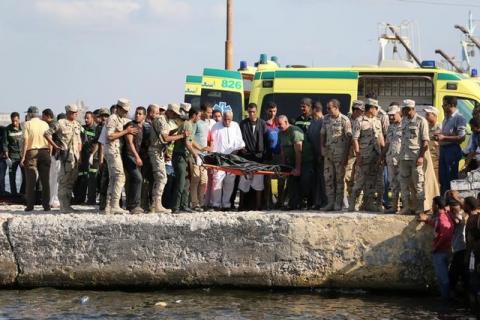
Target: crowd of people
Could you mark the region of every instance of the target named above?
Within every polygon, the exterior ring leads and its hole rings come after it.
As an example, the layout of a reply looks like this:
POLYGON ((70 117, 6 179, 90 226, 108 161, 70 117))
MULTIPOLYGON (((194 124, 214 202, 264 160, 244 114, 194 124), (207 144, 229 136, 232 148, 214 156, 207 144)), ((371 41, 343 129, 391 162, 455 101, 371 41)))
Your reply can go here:
POLYGON ((442 299, 448 300, 455 298, 461 300, 462 295, 467 297, 472 306, 479 307, 480 281, 480 236, 480 203, 478 198, 472 197, 462 198, 457 191, 449 191, 443 196, 438 196, 432 199, 433 214, 420 214, 418 220, 432 226, 435 232, 432 249, 433 263, 442 299))
POLYGON ((349 115, 342 115, 340 102, 334 98, 327 102, 325 116, 323 105, 308 98, 299 101, 297 118, 289 119, 284 115, 277 115, 277 106, 273 101, 267 105, 263 118, 254 102, 246 107, 247 117, 238 123, 234 121, 232 111, 217 110, 209 103, 202 104, 199 109, 186 103, 164 106, 152 104, 147 107, 136 107, 133 120, 129 118, 130 100, 123 98, 109 108, 102 107, 94 111, 86 111, 83 126, 78 120, 79 108, 76 104, 67 105, 64 113, 55 117, 51 109, 40 111, 38 107, 29 107, 25 122, 21 125, 19 113, 11 113, 11 124, 1 129, 3 150, 0 166, 0 193, 5 193, 5 176, 8 168, 11 196, 25 194, 26 211, 31 211, 38 200, 45 210, 58 206, 62 212, 73 211, 71 204, 97 205, 107 214, 156 212, 161 213, 237 209, 235 200, 240 192, 238 210, 282 210, 365 211, 407 214, 419 214, 430 210, 432 199, 450 189, 450 182, 458 177, 458 164, 464 154, 469 160, 469 167, 473 168, 477 154, 480 120, 475 117, 470 121, 473 133, 467 149, 462 151, 460 145, 466 137, 466 121, 458 111, 456 97, 445 97, 443 101, 444 121, 438 124, 438 109, 432 106, 423 108, 425 118, 419 115, 414 101, 393 102, 385 109, 379 106, 376 95, 370 92, 365 101, 354 100, 349 115), (211 152, 238 155, 248 160, 264 164, 282 164, 292 168, 288 175, 273 176, 253 175, 236 176, 227 171, 207 169, 202 164, 202 155, 211 152), (22 174, 22 185, 18 191, 15 178, 19 169, 22 174))

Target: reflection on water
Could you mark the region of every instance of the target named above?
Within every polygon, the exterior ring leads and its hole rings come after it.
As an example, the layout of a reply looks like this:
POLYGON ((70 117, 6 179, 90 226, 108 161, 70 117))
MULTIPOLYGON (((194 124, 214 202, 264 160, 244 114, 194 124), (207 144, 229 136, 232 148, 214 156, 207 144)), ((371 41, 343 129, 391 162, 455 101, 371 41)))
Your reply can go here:
POLYGON ((46 289, 36 289, 32 290, 8 290, 0 291, 0 319, 104 319, 108 318, 123 319, 148 318, 177 319, 352 319, 474 319, 463 307, 446 307, 434 298, 418 296, 400 296, 365 294, 359 292, 337 295, 325 294, 314 291, 292 291, 282 292, 209 289, 175 290, 149 292, 81 291, 46 289))

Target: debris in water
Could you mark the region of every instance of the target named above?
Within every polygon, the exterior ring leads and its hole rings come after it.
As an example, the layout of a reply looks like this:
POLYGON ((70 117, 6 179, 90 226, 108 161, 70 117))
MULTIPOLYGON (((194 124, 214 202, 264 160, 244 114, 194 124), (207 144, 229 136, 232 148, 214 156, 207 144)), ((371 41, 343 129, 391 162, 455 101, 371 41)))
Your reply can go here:
POLYGON ((84 304, 88 303, 89 299, 89 297, 87 296, 82 296, 80 299, 80 304, 84 304))
POLYGON ((182 302, 182 300, 176 300, 176 301, 174 302, 178 304, 182 302))
POLYGON ((202 289, 202 290, 206 292, 210 292, 210 288, 206 288, 202 289))
POLYGON ((167 305, 167 303, 162 301, 158 301, 160 302, 155 303, 155 306, 162 307, 166 307, 167 305))

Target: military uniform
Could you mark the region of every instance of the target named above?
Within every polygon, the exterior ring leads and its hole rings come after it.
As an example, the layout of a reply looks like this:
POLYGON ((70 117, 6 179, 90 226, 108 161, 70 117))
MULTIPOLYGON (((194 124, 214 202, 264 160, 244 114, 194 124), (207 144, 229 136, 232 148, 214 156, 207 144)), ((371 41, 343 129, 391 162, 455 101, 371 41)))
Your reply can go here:
MULTIPOLYGON (((388 176, 388 172, 382 164, 377 171, 377 181, 375 185, 376 187, 376 193, 380 200, 384 198, 385 190, 385 185, 390 179, 386 180, 385 175, 388 176)), ((381 107, 379 107, 377 117, 381 121, 382 133, 385 142, 390 123, 388 115, 381 107)), ((388 197, 386 197, 385 201, 388 202, 388 197)))
POLYGON ((154 183, 152 193, 153 202, 151 208, 150 208, 152 212, 169 212, 169 210, 165 209, 162 204, 162 197, 165 186, 167 183, 167 176, 164 153, 166 152, 166 144, 162 138, 162 134, 169 134, 170 129, 166 115, 161 115, 161 116, 153 120, 151 124, 150 141, 148 152, 150 158, 154 179, 154 183))
POLYGON ((391 212, 396 213, 398 209, 400 191, 399 172, 399 159, 401 144, 402 132, 402 128, 401 123, 393 123, 392 125, 391 123, 387 132, 387 142, 389 146, 386 155, 386 162, 388 170, 389 183, 392 193, 392 205, 391 212))
POLYGON ((107 140, 104 146, 104 152, 107 163, 109 176, 109 183, 107 191, 107 202, 105 210, 107 214, 114 213, 124 213, 125 211, 120 208, 119 204, 123 187, 125 183, 125 176, 121 153, 122 143, 123 145, 123 139, 108 140, 108 136, 113 133, 123 131, 125 124, 131 121, 127 118, 121 118, 116 114, 112 114, 107 120, 105 126, 107 140))
POLYGON ((96 177, 98 169, 98 154, 93 159, 93 164, 89 163, 90 159, 90 155, 93 149, 96 133, 96 125, 94 124, 90 126, 84 125, 82 126, 81 135, 83 147, 81 154, 81 161, 79 167, 78 179, 75 186, 74 195, 75 203, 84 203, 88 192, 87 203, 92 205, 96 203, 96 177))
POLYGON ((71 211, 71 200, 73 187, 77 179, 78 173, 81 148, 82 143, 81 138, 81 125, 77 120, 71 121, 65 119, 61 119, 52 127, 46 132, 47 137, 56 134, 60 140, 60 145, 61 149, 60 154, 60 161, 61 165, 58 177, 58 195, 61 211, 71 211))
POLYGON ((352 133, 351 122, 345 115, 341 114, 336 118, 332 118, 329 114, 325 116, 323 125, 320 133, 324 136, 325 146, 324 174, 325 178, 325 186, 328 204, 323 210, 341 210, 344 196, 344 188, 345 166, 343 163, 346 159, 350 146, 350 140, 352 133))
POLYGON ((362 115, 353 122, 353 140, 358 141, 360 152, 360 165, 357 164, 358 173, 358 177, 355 181, 349 203, 350 205, 349 210, 356 210, 355 205, 357 198, 362 190, 364 194, 365 210, 379 211, 381 206, 381 195, 378 190, 377 185, 377 177, 379 168, 378 164, 380 159, 381 151, 381 146, 383 143, 382 125, 378 117, 369 117, 366 115, 362 115))
POLYGON ((401 125, 402 127, 402 139, 400 153, 399 157, 400 161, 400 185, 403 209, 401 213, 408 213, 412 210, 419 212, 423 212, 423 202, 425 198, 424 183, 424 174, 423 167, 416 164, 420 151, 422 145, 424 141, 429 141, 428 122, 423 118, 417 114, 413 118, 403 117, 401 125))

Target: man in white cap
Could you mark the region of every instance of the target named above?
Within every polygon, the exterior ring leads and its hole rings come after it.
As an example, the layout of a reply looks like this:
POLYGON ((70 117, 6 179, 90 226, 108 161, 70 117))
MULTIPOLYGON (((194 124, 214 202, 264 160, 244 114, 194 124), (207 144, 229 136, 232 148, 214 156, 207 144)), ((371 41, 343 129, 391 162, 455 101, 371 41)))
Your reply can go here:
POLYGON ((72 190, 78 176, 80 153, 82 148, 81 127, 80 123, 76 120, 79 110, 78 106, 74 104, 70 104, 65 107, 66 113, 66 119, 61 119, 45 133, 45 137, 52 146, 59 151, 61 165, 58 180, 58 194, 60 205, 60 211, 65 212, 73 212, 71 205, 72 190), (58 137, 60 144, 56 143, 53 138, 54 133, 58 137))
POLYGON ((387 112, 390 123, 389 127, 387 131, 386 144, 382 156, 382 162, 387 164, 389 183, 392 193, 392 206, 386 210, 386 213, 397 213, 399 206, 400 187, 399 178, 399 156, 401 145, 402 130, 401 123, 402 117, 401 110, 398 103, 392 103, 387 112))
POLYGON ((118 100, 116 107, 116 113, 109 117, 105 125, 107 140, 105 146, 105 154, 108 167, 109 177, 109 182, 107 194, 107 202, 105 210, 105 214, 122 214, 129 212, 119 207, 121 195, 125 182, 125 176, 121 154, 121 150, 123 141, 121 138, 127 134, 131 134, 136 135, 138 132, 138 128, 130 126, 124 129, 125 124, 129 123, 128 114, 130 107, 130 101, 124 97, 118 100))
POLYGON ((384 146, 384 139, 382 131, 382 124, 378 116, 378 101, 370 98, 365 101, 365 113, 354 121, 352 127, 352 138, 354 151, 356 158, 356 164, 358 171, 358 176, 355 181, 349 201, 349 210, 354 211, 358 209, 354 207, 362 190, 364 195, 363 201, 366 210, 377 212, 381 210, 381 196, 378 192, 378 188, 376 188, 377 179, 377 175, 379 168, 379 162, 382 150, 384 146))
POLYGON ((439 143, 436 139, 436 135, 441 133, 442 129, 441 125, 438 121, 438 109, 433 106, 429 106, 424 109, 425 113, 425 117, 428 123, 429 127, 429 136, 430 140, 429 145, 429 149, 432 159, 433 165, 438 182, 439 180, 439 155, 440 149, 439 143))
POLYGON ((399 214, 423 213, 424 209, 425 191, 425 179, 423 166, 425 159, 425 154, 428 149, 429 138, 428 125, 427 121, 416 113, 415 106, 415 101, 408 99, 403 101, 402 108, 402 112, 403 118, 401 123, 402 129, 402 139, 399 157, 400 161, 399 167, 401 195, 403 208, 399 214))
POLYGON ((176 104, 169 104, 168 109, 165 114, 153 119, 151 125, 150 140, 148 152, 152 166, 154 181, 152 196, 153 203, 149 211, 159 213, 169 213, 172 211, 163 207, 162 200, 163 192, 167 183, 167 173, 165 165, 165 155, 167 151, 167 144, 185 138, 191 134, 191 132, 184 132, 181 134, 171 134, 176 120, 181 116, 180 107, 176 104))
MULTIPOLYGON (((233 121, 233 111, 227 111, 223 113, 223 119, 221 122, 217 122, 212 128, 211 134, 212 138, 212 146, 213 152, 228 154, 236 153, 245 147, 245 144, 242 138, 242 134, 238 123, 233 121)), ((212 188, 212 206, 218 210, 228 210, 231 206, 230 199, 234 189, 235 179, 235 175, 221 171, 215 171, 213 175, 212 188)))

